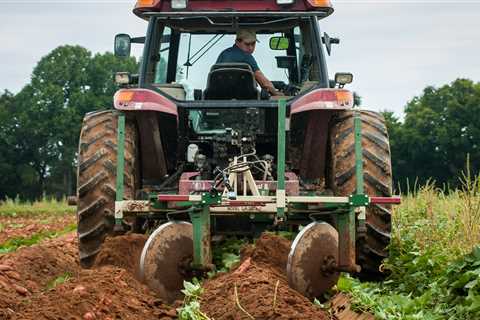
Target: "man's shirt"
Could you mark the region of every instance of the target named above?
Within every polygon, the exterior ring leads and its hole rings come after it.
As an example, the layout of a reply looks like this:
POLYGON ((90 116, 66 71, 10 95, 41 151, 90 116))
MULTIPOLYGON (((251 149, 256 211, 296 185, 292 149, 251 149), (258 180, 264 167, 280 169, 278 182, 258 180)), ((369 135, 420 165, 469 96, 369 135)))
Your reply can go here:
POLYGON ((233 46, 224 50, 219 56, 216 63, 245 63, 249 64, 253 71, 256 72, 259 68, 257 63, 254 57, 250 54, 245 52, 238 47, 234 44, 233 46))

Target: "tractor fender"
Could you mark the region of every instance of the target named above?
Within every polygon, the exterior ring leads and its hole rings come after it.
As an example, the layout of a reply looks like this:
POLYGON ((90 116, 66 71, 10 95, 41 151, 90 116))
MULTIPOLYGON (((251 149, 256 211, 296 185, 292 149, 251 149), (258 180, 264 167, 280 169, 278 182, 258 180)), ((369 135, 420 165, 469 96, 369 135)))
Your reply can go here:
POLYGON ((292 115, 303 112, 318 110, 345 110, 353 108, 353 93, 348 90, 342 89, 331 89, 323 88, 321 89, 316 89, 301 96, 291 104, 291 113, 292 115))
POLYGON ((178 122, 178 112, 176 104, 164 96, 152 90, 140 88, 133 89, 121 89, 116 92, 114 96, 114 105, 115 109, 125 111, 156 111, 172 115, 176 117, 178 122))

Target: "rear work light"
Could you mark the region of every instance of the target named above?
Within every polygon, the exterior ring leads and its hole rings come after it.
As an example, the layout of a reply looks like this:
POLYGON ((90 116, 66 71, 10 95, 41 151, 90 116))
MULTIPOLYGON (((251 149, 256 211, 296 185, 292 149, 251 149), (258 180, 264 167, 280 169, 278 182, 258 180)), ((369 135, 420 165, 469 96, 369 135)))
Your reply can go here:
POLYGON ((186 9, 188 0, 171 0, 171 8, 174 9, 178 10, 179 9, 186 9))
POLYGON ((277 5, 289 5, 294 3, 296 1, 294 0, 276 0, 277 5))
POLYGON ((126 72, 117 72, 115 75, 114 80, 115 78, 115 83, 118 85, 127 85, 129 84, 131 80, 130 77, 130 73, 126 72))

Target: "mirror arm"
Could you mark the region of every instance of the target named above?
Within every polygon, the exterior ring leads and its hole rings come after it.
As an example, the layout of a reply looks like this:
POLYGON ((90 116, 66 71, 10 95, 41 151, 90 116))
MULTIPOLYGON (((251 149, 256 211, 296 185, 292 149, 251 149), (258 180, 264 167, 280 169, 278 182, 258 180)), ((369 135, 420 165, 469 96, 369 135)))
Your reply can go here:
POLYGON ((144 36, 142 37, 137 37, 131 38, 131 43, 137 43, 144 44, 146 40, 146 37, 144 36))

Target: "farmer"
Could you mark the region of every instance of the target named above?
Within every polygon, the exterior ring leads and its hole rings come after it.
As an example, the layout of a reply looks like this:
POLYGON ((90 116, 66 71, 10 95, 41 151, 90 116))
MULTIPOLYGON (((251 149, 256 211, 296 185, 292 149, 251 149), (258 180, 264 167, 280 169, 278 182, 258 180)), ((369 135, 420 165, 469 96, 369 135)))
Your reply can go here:
POLYGON ((231 47, 224 50, 217 59, 216 63, 245 63, 249 64, 253 71, 256 80, 260 86, 266 90, 272 95, 281 95, 281 93, 276 90, 271 81, 267 79, 265 75, 260 70, 256 61, 252 54, 254 52, 257 40, 255 31, 246 29, 239 29, 236 36, 235 44, 231 47))

